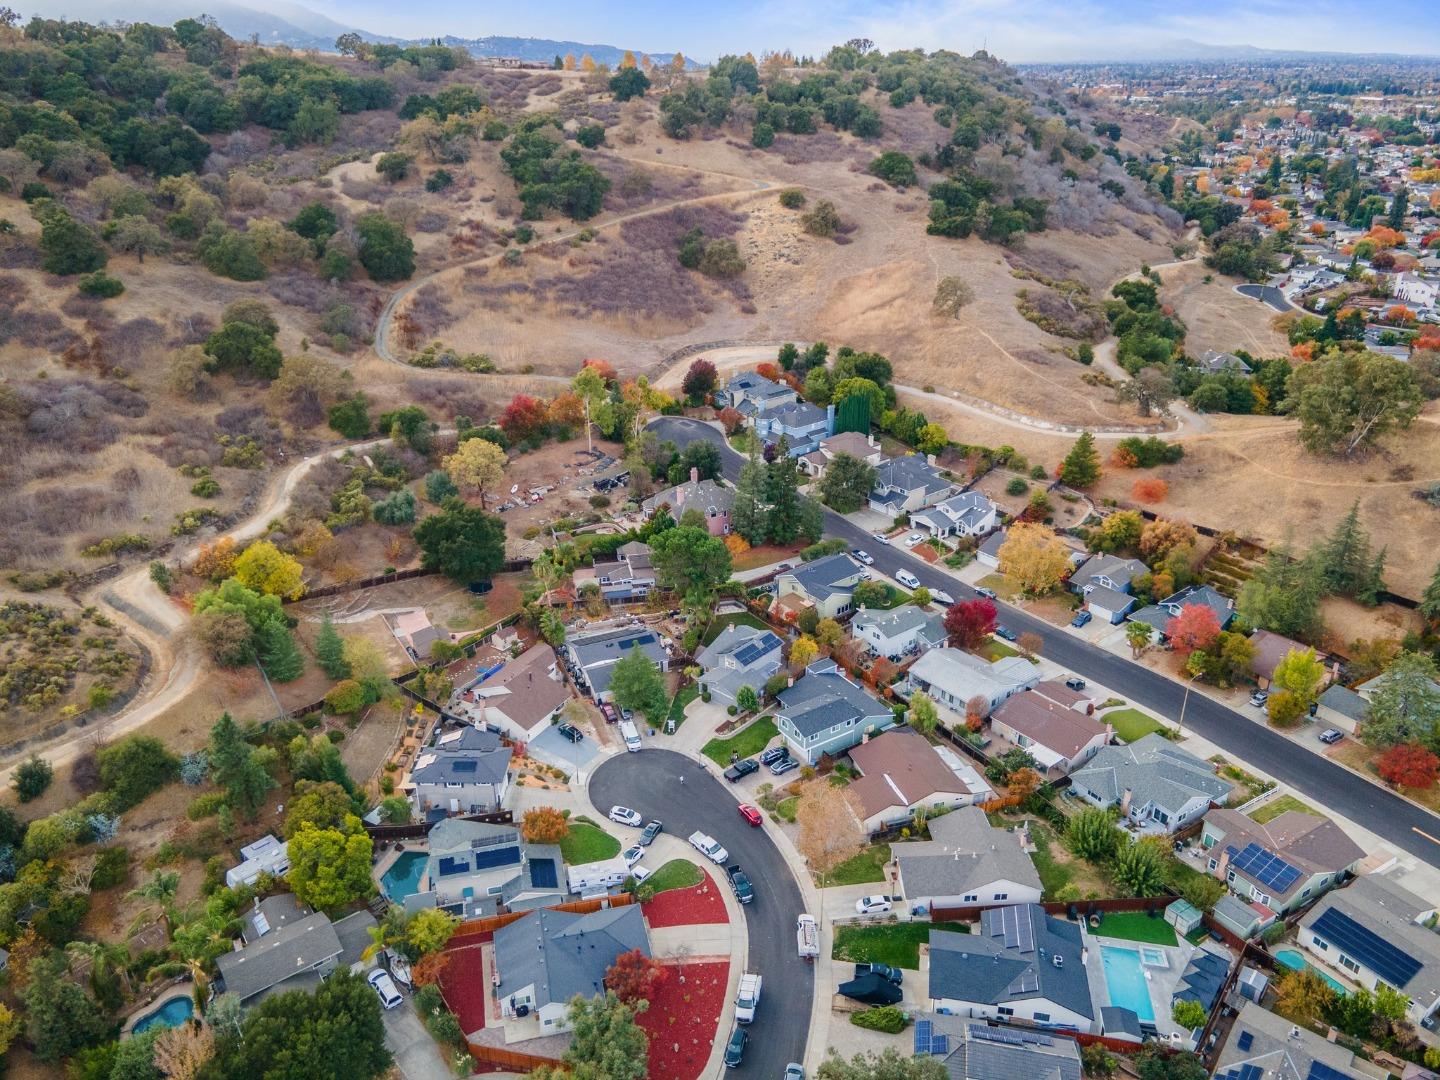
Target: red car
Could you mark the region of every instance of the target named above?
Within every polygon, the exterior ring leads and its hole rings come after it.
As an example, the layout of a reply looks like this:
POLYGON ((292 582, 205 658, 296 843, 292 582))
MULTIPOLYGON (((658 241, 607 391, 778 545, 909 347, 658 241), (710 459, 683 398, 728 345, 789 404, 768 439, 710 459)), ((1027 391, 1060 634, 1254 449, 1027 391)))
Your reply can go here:
POLYGON ((761 827, 763 819, 761 813, 756 807, 748 804, 740 804, 738 808, 740 815, 753 827, 761 827))

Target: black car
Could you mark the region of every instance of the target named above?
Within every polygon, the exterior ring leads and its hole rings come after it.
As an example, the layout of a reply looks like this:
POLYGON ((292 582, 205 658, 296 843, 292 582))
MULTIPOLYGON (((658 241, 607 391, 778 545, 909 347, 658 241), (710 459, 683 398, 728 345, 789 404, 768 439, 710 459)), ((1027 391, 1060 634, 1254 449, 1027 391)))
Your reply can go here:
POLYGON ((572 743, 577 743, 583 740, 583 733, 577 728, 570 724, 560 724, 558 728, 559 734, 572 743))
POLYGON ((724 776, 727 781, 736 782, 746 776, 759 770, 760 766, 754 759, 745 758, 737 761, 724 771, 724 776))
POLYGON ((660 833, 663 829, 662 823, 658 820, 652 820, 645 827, 637 842, 640 846, 649 846, 660 833))
POLYGON ((771 748, 762 753, 759 760, 762 765, 768 766, 773 764, 781 759, 789 756, 789 752, 788 747, 782 744, 771 748))
POLYGON ((995 628, 994 634, 1003 639, 1013 642, 1017 640, 1017 636, 1015 632, 1004 626, 1000 625, 995 628))
POLYGON ((877 975, 896 985, 901 985, 903 981, 903 970, 880 963, 856 963, 855 968, 855 975, 857 979, 867 974, 877 975))
POLYGON ((747 1034, 744 1028, 737 1027, 728 1041, 724 1052, 723 1061, 724 1065, 729 1068, 739 1067, 742 1061, 747 1039, 747 1034))

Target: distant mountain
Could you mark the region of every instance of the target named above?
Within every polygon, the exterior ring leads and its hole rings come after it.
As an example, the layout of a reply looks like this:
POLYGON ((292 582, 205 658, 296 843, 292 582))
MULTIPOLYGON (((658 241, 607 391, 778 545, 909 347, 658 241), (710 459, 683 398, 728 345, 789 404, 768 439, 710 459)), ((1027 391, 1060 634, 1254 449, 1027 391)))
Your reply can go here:
MULTIPOLYGON (((466 48, 476 57, 512 57, 527 61, 550 62, 557 56, 574 55, 578 60, 588 53, 598 64, 606 64, 613 68, 618 67, 626 50, 617 46, 537 38, 494 36, 479 38, 464 38, 447 36, 440 39, 444 44, 466 48)), ((645 52, 634 48, 635 56, 647 55, 657 64, 670 63, 674 53, 645 52)), ((687 66, 693 68, 697 66, 693 61, 687 61, 687 66)))
MULTIPOLYGON (((1432 59, 1406 54, 1366 54, 1259 48, 1245 44, 1216 44, 1181 38, 1107 46, 1103 54, 1086 56, 1078 53, 1074 60, 1049 62, 1061 66, 1068 63, 1164 63, 1253 62, 1368 58, 1373 59, 1432 59)), ((1039 67, 1048 65, 1020 63, 1017 67, 1039 67)))

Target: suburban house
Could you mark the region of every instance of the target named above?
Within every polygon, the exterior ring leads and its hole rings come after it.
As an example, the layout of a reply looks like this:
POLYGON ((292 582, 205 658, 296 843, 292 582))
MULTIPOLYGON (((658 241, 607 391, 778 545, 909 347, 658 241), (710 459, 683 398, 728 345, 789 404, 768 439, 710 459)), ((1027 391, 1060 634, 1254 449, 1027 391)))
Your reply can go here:
POLYGON ((730 532, 730 517, 734 499, 734 491, 714 480, 699 480, 698 468, 692 468, 689 481, 665 490, 645 500, 641 505, 648 515, 663 505, 668 505, 672 516, 677 522, 687 510, 699 510, 704 516, 707 529, 712 536, 723 536, 730 532))
POLYGON ((864 644, 873 654, 897 661, 905 655, 943 646, 947 639, 943 618, 940 614, 908 604, 889 610, 871 610, 862 606, 853 619, 850 628, 853 637, 864 644))
POLYGON ((847 679, 831 660, 817 660, 808 667, 803 677, 778 695, 775 713, 777 728, 797 757, 809 765, 815 765, 823 755, 840 753, 860 743, 865 736, 875 734, 893 722, 892 709, 871 696, 867 691, 847 679))
POLYGON ((568 899, 560 879, 562 860, 558 846, 524 844, 518 828, 452 817, 437 823, 428 834, 429 847, 427 863, 414 893, 403 900, 408 911, 437 906, 467 917, 494 915, 501 904, 514 911, 563 902, 568 899))
POLYGON ((326 976, 341 970, 362 970, 368 966, 361 957, 372 941, 368 931, 379 924, 369 911, 358 911, 334 923, 323 913, 310 913, 289 894, 269 899, 245 920, 247 930, 240 949, 223 954, 215 960, 218 971, 216 991, 234 993, 244 1005, 253 1006, 272 994, 298 990, 312 991, 326 976))
POLYGON ((718 400, 750 417, 777 407, 797 402, 798 394, 787 385, 770 380, 754 372, 743 372, 729 379, 716 395, 718 400))
POLYGON ((1249 639, 1255 650, 1251 667, 1261 688, 1268 688, 1273 678, 1275 670, 1284 658, 1292 651, 1306 653, 1310 647, 1287 637, 1262 629, 1255 631, 1249 639))
POLYGON ((513 751, 500 743, 500 737, 491 731, 465 726, 443 733, 417 755, 407 783, 400 786, 403 793, 407 786, 417 815, 427 819, 456 814, 488 813, 500 809, 508 790, 508 770, 513 751))
POLYGON ((488 669, 480 672, 474 682, 452 694, 450 710, 477 726, 482 726, 519 740, 528 740, 544 728, 559 711, 570 695, 560 675, 554 649, 540 641, 517 657, 506 662, 498 670, 488 669))
POLYGON ((272 834, 268 834, 240 849, 241 862, 226 872, 226 885, 233 888, 243 885, 253 885, 263 873, 277 878, 289 871, 288 843, 278 839, 272 834))
POLYGON ((908 726, 898 726, 851 748, 850 759, 861 776, 850 783, 849 790, 859 801, 868 833, 873 833, 912 822, 917 813, 930 814, 972 805, 989 799, 995 794, 982 775, 947 747, 932 745, 924 736, 908 726))
POLYGON ((1207 868, 1215 877, 1227 882, 1239 897, 1255 902, 1282 917, 1334 886, 1344 876, 1352 874, 1365 853, 1331 820, 1291 809, 1263 824, 1230 809, 1215 809, 1206 814, 1200 843, 1209 854, 1207 868))
POLYGON ((838 553, 799 565, 777 576, 777 605, 784 611, 798 612, 804 608, 813 606, 821 618, 836 618, 852 610, 854 587, 869 576, 864 568, 848 554, 838 553))
POLYGON ((495 989, 503 1018, 521 1018, 534 1014, 542 1035, 568 1031, 568 1005, 573 997, 589 998, 604 994, 606 973, 620 955, 635 949, 650 956, 649 938, 639 905, 626 905, 583 914, 552 910, 538 910, 494 932, 495 989))
POLYGON ((701 650, 695 659, 702 670, 700 681, 702 692, 707 691, 726 705, 734 704, 740 688, 748 685, 759 695, 766 682, 781 669, 783 661, 783 640, 772 631, 738 623, 730 623, 712 643, 701 650))
POLYGON ((1086 559, 1073 573, 1068 581, 1070 589, 1084 597, 1087 608, 1095 617, 1104 619, 1112 624, 1120 622, 1134 605, 1134 599, 1129 595, 1134 579, 1149 572, 1145 564, 1138 560, 1107 554, 1095 554, 1086 559))
POLYGON ((1085 967, 1083 933, 1080 925, 1050 916, 1038 904, 992 907, 981 912, 978 933, 930 932, 929 1009, 943 1014, 1004 1021, 1013 1018, 1044 1026, 1092 1032, 1096 1015, 1085 967))
POLYGON ((1016 1027, 996 1027, 938 1014, 926 1014, 915 1021, 916 1055, 926 1054, 941 1059, 948 1076, 960 1080, 1016 1080, 1021 1077, 1036 1080, 1082 1080, 1083 1073, 1078 1041, 1067 1037, 1052 1037, 1031 1029, 1016 1027))
POLYGON ((1022 847, 1019 834, 991 826, 984 812, 977 806, 966 806, 929 821, 931 840, 896 845, 893 851, 897 868, 897 886, 911 913, 941 909, 1040 904, 1044 888, 1032 860, 1022 847))
POLYGON ((878 439, 873 436, 856 432, 844 432, 821 438, 816 449, 800 457, 798 464, 802 473, 814 479, 822 479, 832 460, 839 454, 846 454, 874 467, 879 465, 883 457, 878 439))
POLYGON ((1322 969, 1331 968, 1340 976, 1373 992, 1382 983, 1402 992, 1409 1000, 1408 1019, 1418 1026, 1434 1017, 1440 1004, 1440 937, 1428 924, 1437 914, 1436 898, 1422 898, 1380 875, 1362 875, 1347 887, 1329 892, 1300 919, 1297 941, 1322 969))
POLYGON ((1361 694, 1337 682, 1327 687, 1317 701, 1316 721, 1352 733, 1356 732, 1364 722, 1368 709, 1368 702, 1361 694))
POLYGON ((982 493, 971 491, 960 493, 934 505, 911 514, 911 528, 921 531, 927 531, 935 538, 981 536, 994 529, 998 512, 991 500, 982 493))
POLYGON ((1208 607, 1215 613, 1221 630, 1227 630, 1236 616, 1233 601, 1209 585, 1192 585, 1175 593, 1159 602, 1130 612, 1127 621, 1144 623, 1151 628, 1151 641, 1159 643, 1166 639, 1166 627, 1171 619, 1180 615, 1184 607, 1199 604, 1208 607))
MULTIPOLYGON (((1387 681, 1390 676, 1388 672, 1382 672, 1381 674, 1359 685, 1354 690, 1366 701, 1368 710, 1368 703, 1376 691, 1380 689, 1387 681)), ((1440 695, 1440 682, 1431 681, 1429 685, 1434 694, 1440 695)), ((1417 702, 1414 707, 1423 707, 1417 702)))
POLYGON ((652 553, 649 545, 639 541, 631 541, 618 548, 612 561, 596 562, 593 567, 578 568, 571 574, 576 593, 584 586, 592 583, 599 587, 603 598, 609 603, 629 603, 643 600, 656 585, 656 575, 651 562, 652 553))
POLYGON ((1241 358, 1232 353, 1221 353, 1210 349, 1198 360, 1198 366, 1210 374, 1232 373, 1242 375, 1249 375, 1253 369, 1241 358))
POLYGON ((892 518, 931 506, 945 499, 954 490, 954 485, 944 477, 934 463, 933 455, 911 454, 883 461, 877 469, 876 480, 869 498, 869 509, 892 518))
POLYGON ((833 432, 835 410, 833 405, 822 408, 807 402, 795 402, 775 407, 756 416, 753 422, 755 432, 765 443, 779 443, 783 438, 791 456, 797 457, 811 453, 817 449, 821 440, 833 432))
POLYGON ((1235 788, 1233 784, 1217 776, 1214 765, 1175 745, 1154 731, 1131 744, 1104 745, 1084 767, 1070 773, 1071 793, 1103 809, 1118 807, 1123 821, 1142 831, 1175 832, 1197 821, 1213 806, 1223 805, 1235 788))
POLYGON ((396 638, 406 650, 411 659, 422 661, 428 659, 434 642, 449 639, 432 625, 425 611, 417 609, 400 613, 394 617, 392 629, 396 638))
POLYGON ((568 639, 565 646, 572 672, 577 682, 589 691, 597 703, 608 702, 612 697, 609 687, 615 664, 630 650, 640 650, 654 662, 662 673, 669 670, 670 656, 658 631, 642 625, 603 629, 579 634, 568 639))
POLYGON ((905 682, 907 691, 923 691, 938 704, 963 717, 966 713, 967 702, 976 697, 985 699, 987 715, 1011 696, 1039 685, 1040 677, 1038 668, 1019 656, 1004 657, 991 662, 956 648, 934 648, 924 653, 908 670, 905 682))
POLYGON ((1350 1050, 1263 1008, 1253 1001, 1245 1001, 1217 1058, 1213 1074, 1214 1080, 1258 1080, 1262 1077, 1278 1080, 1373 1080, 1372 1074, 1359 1068, 1355 1056, 1350 1050))
POLYGON ((1037 689, 1012 696, 991 713, 990 722, 993 733, 1027 752, 1036 760, 1042 773, 1051 777, 1062 776, 1090 761, 1110 740, 1114 730, 1089 715, 1088 699, 1075 703, 1078 708, 1048 696, 1042 683, 1037 689))
POLYGON ((1001 529, 989 535, 976 551, 976 561, 993 569, 999 569, 999 552, 1008 536, 1008 531, 1001 529))

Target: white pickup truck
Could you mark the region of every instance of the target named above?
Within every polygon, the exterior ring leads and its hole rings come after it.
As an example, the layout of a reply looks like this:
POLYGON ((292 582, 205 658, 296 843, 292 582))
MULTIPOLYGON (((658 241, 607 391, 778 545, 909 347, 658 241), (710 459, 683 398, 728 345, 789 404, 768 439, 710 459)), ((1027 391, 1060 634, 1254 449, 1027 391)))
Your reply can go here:
POLYGON ((737 1023, 746 1024, 753 1022, 762 991, 762 975, 747 972, 742 976, 737 993, 735 1019, 737 1023))
POLYGON ((815 919, 811 914, 801 913, 797 919, 797 941, 798 955, 808 961, 814 960, 819 954, 819 940, 818 927, 815 919))
POLYGON ((729 857, 728 851, 724 848, 713 838, 702 832, 697 831, 688 836, 688 842, 698 851, 713 862, 719 865, 724 865, 729 857))

